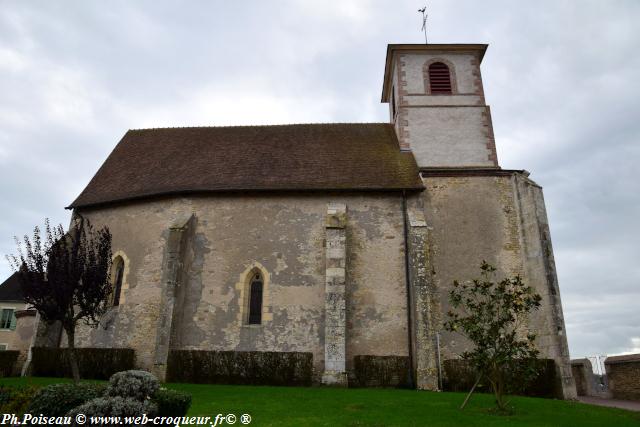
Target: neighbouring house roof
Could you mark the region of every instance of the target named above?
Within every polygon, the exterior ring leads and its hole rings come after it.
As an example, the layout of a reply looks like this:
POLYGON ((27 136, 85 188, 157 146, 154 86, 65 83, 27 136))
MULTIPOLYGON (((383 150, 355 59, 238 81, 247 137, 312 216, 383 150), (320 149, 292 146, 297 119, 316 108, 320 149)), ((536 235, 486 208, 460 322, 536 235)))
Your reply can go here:
POLYGON ((83 191, 68 208, 86 207, 155 196, 191 193, 233 191, 396 190, 423 190, 415 158, 410 152, 401 152, 393 125, 384 123, 365 124, 314 124, 255 126, 173 128, 131 130, 127 132, 83 191))
POLYGON ((0 301, 4 301, 6 302, 10 301, 15 302, 23 302, 24 300, 20 285, 18 278, 18 274, 17 272, 13 274, 0 285, 0 301))

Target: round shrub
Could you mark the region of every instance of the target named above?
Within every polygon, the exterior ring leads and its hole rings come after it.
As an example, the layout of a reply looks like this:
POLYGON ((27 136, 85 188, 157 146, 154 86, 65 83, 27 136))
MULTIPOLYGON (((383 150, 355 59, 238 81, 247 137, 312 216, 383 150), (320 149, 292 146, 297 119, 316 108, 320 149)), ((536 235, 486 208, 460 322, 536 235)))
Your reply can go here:
POLYGON ((117 416, 121 417, 132 416, 140 416, 145 413, 150 417, 157 415, 157 406, 152 402, 148 400, 142 401, 132 399, 119 396, 112 397, 102 397, 93 399, 70 411, 67 415, 71 417, 75 424, 76 415, 82 414, 87 417, 96 416, 117 416))
POLYGON ((190 406, 191 406, 192 398, 189 393, 161 388, 155 394, 152 399, 157 405, 158 409, 158 416, 177 417, 185 416, 190 406))
POLYGON ((29 406, 27 412, 33 414, 42 414, 46 416, 63 416, 72 409, 92 399, 102 396, 106 388, 105 384, 82 383, 78 384, 68 383, 59 383, 50 385, 40 389, 29 406))
POLYGON ((129 370, 116 373, 110 377, 109 386, 106 391, 105 396, 118 396, 143 401, 156 393, 160 386, 159 382, 155 376, 149 372, 138 370, 129 370))

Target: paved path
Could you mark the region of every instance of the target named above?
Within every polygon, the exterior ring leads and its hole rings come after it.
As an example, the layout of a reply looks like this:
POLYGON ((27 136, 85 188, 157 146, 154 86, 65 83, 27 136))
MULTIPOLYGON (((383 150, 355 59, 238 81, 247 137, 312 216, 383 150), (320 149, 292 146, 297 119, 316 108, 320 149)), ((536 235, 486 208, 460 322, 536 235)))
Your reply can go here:
POLYGON ((583 403, 601 406, 612 407, 624 409, 634 411, 640 411, 640 402, 622 400, 606 399, 599 398, 595 397, 579 396, 578 400, 583 403))

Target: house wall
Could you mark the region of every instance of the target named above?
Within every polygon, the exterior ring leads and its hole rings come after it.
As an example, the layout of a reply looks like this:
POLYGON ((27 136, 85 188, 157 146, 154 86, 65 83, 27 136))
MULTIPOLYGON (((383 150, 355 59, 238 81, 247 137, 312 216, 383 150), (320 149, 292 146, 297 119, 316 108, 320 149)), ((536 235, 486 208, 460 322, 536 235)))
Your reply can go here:
POLYGON ((162 282, 169 228, 179 219, 194 215, 187 235, 179 282, 182 295, 174 309, 171 347, 176 348, 214 350, 302 351, 313 353, 315 370, 321 373, 324 361, 325 219, 328 203, 344 203, 347 208, 346 361, 350 370, 355 355, 408 355, 408 345, 401 195, 372 193, 364 195, 335 194, 237 195, 164 199, 82 211, 82 215, 95 226, 108 225, 113 235, 113 251, 126 255, 126 266, 121 304, 106 314, 97 330, 83 327, 77 333, 78 346, 130 347, 136 349, 138 366, 147 369, 153 368, 158 326, 162 303, 162 282), (247 272, 259 267, 266 276, 262 326, 245 325, 243 288, 247 272))
MULTIPOLYGON (((19 342, 19 337, 17 337, 17 323, 15 330, 7 329, 0 329, 0 344, 4 344, 7 346, 6 350, 19 350, 22 348, 16 348, 16 342, 19 342)), ((13 309, 16 311, 23 310, 28 306, 23 302, 2 301, 0 304, 0 311, 3 309, 13 309)))

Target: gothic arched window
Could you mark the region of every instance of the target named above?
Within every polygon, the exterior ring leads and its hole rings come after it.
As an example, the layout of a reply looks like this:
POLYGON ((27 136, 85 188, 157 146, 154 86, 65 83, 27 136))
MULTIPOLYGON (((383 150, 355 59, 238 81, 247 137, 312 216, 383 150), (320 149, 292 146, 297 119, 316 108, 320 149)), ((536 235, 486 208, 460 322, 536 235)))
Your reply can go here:
POLYGON ((112 297, 111 301, 113 306, 117 306, 119 305, 124 273, 124 261, 122 257, 119 256, 114 259, 112 266, 112 297))
POLYGON ((249 309, 248 324, 261 324, 262 318, 263 282, 263 278, 259 272, 255 272, 251 278, 249 290, 249 309))
POLYGON ((448 66, 441 62, 435 62, 430 64, 428 69, 430 90, 430 94, 452 94, 451 74, 448 66))

